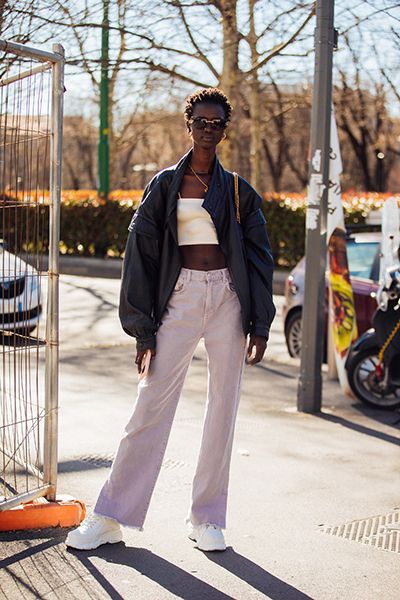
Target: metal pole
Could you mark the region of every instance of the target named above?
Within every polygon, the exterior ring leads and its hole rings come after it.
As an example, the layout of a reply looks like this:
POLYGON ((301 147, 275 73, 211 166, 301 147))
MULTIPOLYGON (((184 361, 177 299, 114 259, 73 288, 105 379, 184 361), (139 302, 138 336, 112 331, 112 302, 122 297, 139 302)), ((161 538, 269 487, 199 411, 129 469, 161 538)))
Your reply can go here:
POLYGON ((103 0, 102 46, 101 53, 101 72, 100 95, 100 124, 98 154, 98 174, 99 188, 98 192, 100 197, 107 199, 109 194, 109 126, 108 117, 109 83, 108 74, 109 52, 109 0, 103 0))
POLYGON ((24 57, 33 58, 42 62, 58 62, 59 60, 63 61, 63 58, 53 53, 41 50, 36 49, 26 45, 8 41, 0 38, 0 50, 5 52, 9 52, 24 57))
POLYGON ((49 495, 53 492, 53 488, 47 485, 43 486, 40 486, 28 492, 22 493, 11 499, 2 501, 0 505, 0 512, 5 511, 36 499, 37 498, 45 496, 49 499, 49 495))
POLYGON ((317 23, 315 33, 315 63, 313 100, 311 122, 311 148, 308 202, 306 222, 306 248, 305 293, 302 323, 302 338, 301 361, 297 406, 299 411, 311 413, 318 412, 321 407, 322 385, 321 369, 323 349, 326 252, 327 206, 329 171, 330 126, 331 118, 332 76, 332 55, 335 39, 333 22, 334 12, 334 0, 317 0, 316 13, 317 23))
POLYGON ((51 69, 53 65, 45 63, 34 68, 28 70, 24 72, 15 74, 15 75, 5 78, 0 79, 0 86, 5 86, 9 84, 23 79, 39 73, 44 72, 51 69))
POLYGON ((59 329, 59 239, 60 217, 61 171, 62 134, 63 122, 64 66, 64 48, 59 44, 53 44, 53 50, 63 59, 53 64, 52 81, 51 145, 50 152, 51 159, 50 168, 50 213, 48 287, 46 325, 45 396, 45 407, 46 411, 44 441, 44 483, 51 485, 51 490, 46 496, 48 500, 54 501, 56 497, 58 451, 58 383, 59 329))

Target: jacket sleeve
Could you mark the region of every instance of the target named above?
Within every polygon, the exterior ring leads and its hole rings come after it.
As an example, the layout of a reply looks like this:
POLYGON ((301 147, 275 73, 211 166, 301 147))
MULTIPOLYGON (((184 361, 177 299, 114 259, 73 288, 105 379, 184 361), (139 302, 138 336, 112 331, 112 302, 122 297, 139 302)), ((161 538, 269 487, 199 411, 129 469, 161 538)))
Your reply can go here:
POLYGON ((158 327, 154 319, 154 306, 158 277, 160 242, 159 225, 156 218, 155 200, 160 191, 153 187, 152 181, 144 192, 142 201, 131 221, 123 265, 123 270, 120 295, 119 314, 121 325, 127 334, 136 338, 138 351, 156 347, 156 341, 155 335, 158 327))
POLYGON ((272 291, 273 271, 274 263, 265 225, 267 224, 261 209, 261 197, 252 189, 250 193, 251 200, 246 208, 248 209, 241 219, 248 269, 251 303, 251 328, 250 333, 268 338, 271 324, 275 316, 276 310, 273 302, 272 291))

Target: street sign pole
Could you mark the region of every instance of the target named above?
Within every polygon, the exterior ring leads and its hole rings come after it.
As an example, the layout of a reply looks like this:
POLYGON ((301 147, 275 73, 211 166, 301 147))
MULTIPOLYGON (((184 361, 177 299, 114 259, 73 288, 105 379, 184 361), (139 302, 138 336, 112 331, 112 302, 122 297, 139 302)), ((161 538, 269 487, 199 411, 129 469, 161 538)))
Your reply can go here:
POLYGON ((305 288, 302 322, 302 341, 300 375, 298 387, 297 407, 299 411, 310 413, 318 412, 321 408, 322 388, 321 370, 324 338, 324 313, 325 289, 327 210, 329 175, 329 162, 332 84, 332 54, 335 42, 334 23, 334 0, 317 0, 316 12, 314 84, 311 121, 311 145, 308 200, 306 223, 305 288))
POLYGON ((109 193, 109 141, 108 108, 109 84, 108 73, 109 51, 109 0, 103 0, 102 46, 101 49, 101 71, 100 94, 100 123, 98 153, 98 176, 99 188, 98 190, 99 196, 107 200, 109 193))

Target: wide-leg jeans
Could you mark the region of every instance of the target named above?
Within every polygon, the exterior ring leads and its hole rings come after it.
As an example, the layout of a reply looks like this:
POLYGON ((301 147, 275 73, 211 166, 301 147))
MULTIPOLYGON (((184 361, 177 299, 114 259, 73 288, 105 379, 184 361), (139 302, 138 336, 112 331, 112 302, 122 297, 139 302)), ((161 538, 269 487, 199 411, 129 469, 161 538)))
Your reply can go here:
POLYGON ((113 518, 123 525, 142 529, 156 480, 159 474, 177 405, 188 368, 199 340, 203 338, 208 357, 208 393, 201 446, 192 488, 191 506, 186 520, 194 525, 210 522, 225 529, 229 472, 235 423, 239 399, 246 348, 246 337, 243 333, 240 304, 227 269, 208 271, 198 271, 182 268, 157 334, 156 356, 152 359, 148 376, 140 382, 134 411, 121 440, 110 474, 101 491, 94 509, 96 513, 113 518))

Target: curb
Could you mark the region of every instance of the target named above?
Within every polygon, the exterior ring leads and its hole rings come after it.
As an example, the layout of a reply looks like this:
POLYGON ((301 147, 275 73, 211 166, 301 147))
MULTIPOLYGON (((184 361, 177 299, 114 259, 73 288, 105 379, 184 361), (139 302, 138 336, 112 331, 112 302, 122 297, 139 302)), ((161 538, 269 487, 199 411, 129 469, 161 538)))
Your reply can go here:
MULTIPOLYGON (((123 259, 111 258, 79 257, 75 256, 60 255, 59 260, 59 270, 61 274, 114 279, 121 279, 123 259)), ((289 272, 285 270, 274 270, 273 293, 277 295, 284 295, 284 290, 285 282, 289 272)), ((47 271, 47 260, 43 256, 40 268, 47 271)), ((34 265, 36 265, 32 258, 29 262, 34 265)))
MULTIPOLYGON (((60 273, 65 274, 105 278, 120 279, 122 270, 122 259, 109 259, 60 256, 60 273)), ((274 274, 273 289, 274 294, 283 296, 284 292, 285 281, 290 271, 275 270, 274 274)))
POLYGON ((35 529, 42 529, 52 527, 62 527, 67 528, 79 525, 84 518, 86 513, 86 508, 83 501, 75 499, 71 496, 63 495, 59 495, 55 502, 49 502, 44 498, 40 498, 20 506, 6 510, 0 512, 0 531, 30 530, 35 529))
POLYGON ((61 274, 66 274, 82 276, 106 278, 117 279, 121 279, 122 269, 122 259, 113 258, 109 259, 78 257, 69 257, 64 255, 59 257, 59 269, 61 274))

